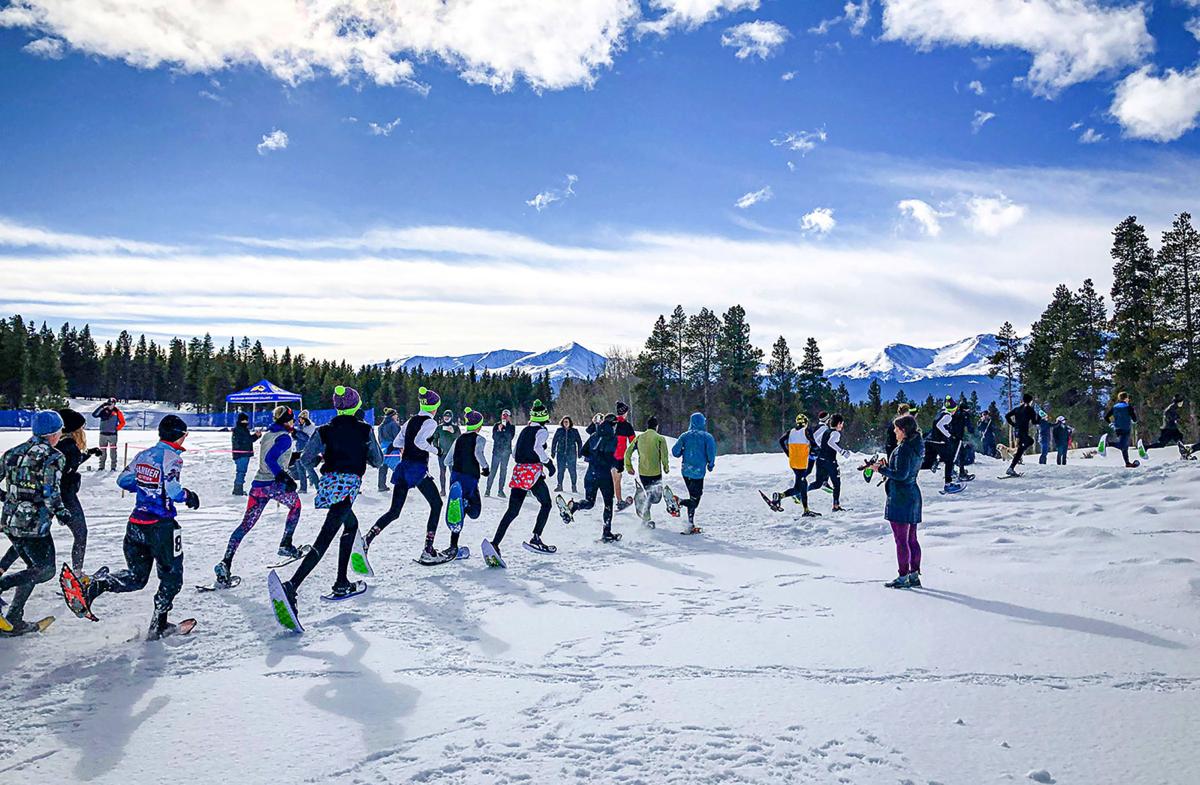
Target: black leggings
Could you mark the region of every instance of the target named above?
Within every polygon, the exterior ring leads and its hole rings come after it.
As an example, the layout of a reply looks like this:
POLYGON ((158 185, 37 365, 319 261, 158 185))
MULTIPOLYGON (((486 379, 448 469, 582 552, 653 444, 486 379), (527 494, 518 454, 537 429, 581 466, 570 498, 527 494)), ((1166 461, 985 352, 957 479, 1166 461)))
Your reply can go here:
POLYGON ((24 607, 35 585, 51 580, 55 574, 55 548, 51 536, 26 538, 9 536, 12 546, 10 552, 15 560, 18 556, 26 563, 26 569, 15 572, 9 572, 0 579, 0 592, 15 587, 15 595, 7 614, 7 620, 12 624, 23 620, 24 607))
POLYGON ((312 545, 312 549, 305 557, 289 582, 294 590, 298 588, 320 561, 340 528, 341 534, 339 545, 337 579, 335 586, 348 586, 347 570, 354 544, 358 531, 358 521, 352 509, 353 500, 347 498, 334 504, 329 508, 323 525, 312 545))
POLYGON ((841 485, 840 480, 840 470, 836 460, 830 461, 818 459, 816 477, 813 482, 809 484, 808 491, 819 489, 827 479, 833 488, 833 506, 839 506, 841 485))
POLYGON ((1020 462, 1026 450, 1034 444, 1034 439, 1027 433, 1018 434, 1018 446, 1010 465, 1010 470, 1015 470, 1015 468, 1020 462))
MULTIPOLYGON (((390 524, 398 518, 403 510, 410 487, 404 481, 403 476, 399 476, 393 488, 391 506, 376 522, 366 537, 368 544, 390 524)), ((429 504, 426 539, 430 543, 434 540, 442 510, 442 500, 437 485, 430 475, 426 475, 416 486, 429 504)))
MULTIPOLYGON (((533 531, 534 537, 540 537, 547 523, 551 509, 551 496, 543 475, 534 484, 528 491, 520 488, 510 488, 508 507, 497 528, 492 544, 498 547, 503 539, 509 526, 519 513, 527 495, 532 494, 538 501, 540 506, 533 531)), ((610 496, 612 491, 611 483, 608 483, 610 496)))
POLYGON ((797 469, 793 468, 794 476, 794 485, 781 494, 783 498, 790 498, 798 495, 801 499, 804 508, 808 509, 808 479, 809 468, 797 469))
POLYGON ((612 482, 606 482, 607 478, 603 478, 599 483, 585 483, 585 499, 581 501, 574 501, 570 503, 572 511, 593 509, 596 503, 598 493, 603 499, 603 521, 606 528, 611 527, 615 490, 612 482))
POLYGON ((689 494, 689 498, 679 500, 680 506, 686 508, 688 511, 689 522, 694 522, 695 512, 698 507, 704 491, 704 480, 701 478, 697 479, 684 477, 684 482, 689 494))

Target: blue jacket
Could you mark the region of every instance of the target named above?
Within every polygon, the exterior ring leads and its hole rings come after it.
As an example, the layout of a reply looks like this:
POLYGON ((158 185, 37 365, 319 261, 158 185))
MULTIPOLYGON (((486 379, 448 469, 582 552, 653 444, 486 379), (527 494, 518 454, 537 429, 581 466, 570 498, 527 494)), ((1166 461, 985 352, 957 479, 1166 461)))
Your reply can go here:
POLYGON ((1128 403, 1123 401, 1115 404, 1109 409, 1104 418, 1111 423, 1114 430, 1120 432, 1128 432, 1132 431, 1132 424, 1138 421, 1134 408, 1128 403))
POLYGON ((717 452, 715 440, 711 434, 706 431, 706 418, 702 413, 696 412, 691 415, 689 429, 679 437, 672 449, 672 456, 682 459, 682 476, 689 479, 704 479, 706 472, 714 470, 717 452))
POLYGON ((124 490, 136 493, 135 507, 128 520, 135 524, 152 524, 164 519, 174 519, 176 515, 175 503, 185 501, 186 493, 180 481, 183 448, 161 441, 153 446, 138 453, 118 477, 117 484, 124 490))
POLYGON ((894 449, 888 460, 887 465, 879 469, 879 473, 888 480, 886 487, 887 499, 885 507, 885 517, 889 522, 914 524, 922 522, 922 498, 917 479, 924 457, 924 444, 919 433, 902 442, 894 449))

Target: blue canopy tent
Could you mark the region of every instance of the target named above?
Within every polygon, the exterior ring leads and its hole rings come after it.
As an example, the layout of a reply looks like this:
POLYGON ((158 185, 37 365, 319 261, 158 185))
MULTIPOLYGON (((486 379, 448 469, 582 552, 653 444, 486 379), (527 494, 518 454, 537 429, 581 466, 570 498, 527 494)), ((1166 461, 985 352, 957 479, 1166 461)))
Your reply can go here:
POLYGON ((229 408, 231 404, 238 405, 250 404, 252 408, 252 422, 257 404, 278 403, 286 401, 302 402, 302 396, 283 389, 268 380, 264 379, 243 390, 226 395, 226 415, 228 419, 229 408))

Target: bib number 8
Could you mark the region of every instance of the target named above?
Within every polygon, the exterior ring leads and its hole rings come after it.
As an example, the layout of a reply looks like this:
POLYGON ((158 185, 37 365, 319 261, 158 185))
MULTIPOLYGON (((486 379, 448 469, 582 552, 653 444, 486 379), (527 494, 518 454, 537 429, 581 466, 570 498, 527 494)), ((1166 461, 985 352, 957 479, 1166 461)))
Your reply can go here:
POLYGON ((183 551, 182 542, 182 535, 178 527, 174 533, 173 542, 173 555, 177 557, 181 556, 183 551))

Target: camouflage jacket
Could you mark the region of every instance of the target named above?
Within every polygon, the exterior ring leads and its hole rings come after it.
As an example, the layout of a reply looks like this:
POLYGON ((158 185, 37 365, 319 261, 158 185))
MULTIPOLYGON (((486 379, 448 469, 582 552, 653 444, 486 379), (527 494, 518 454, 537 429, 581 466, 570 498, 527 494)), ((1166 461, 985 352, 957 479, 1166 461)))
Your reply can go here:
POLYGON ((16 537, 41 537, 49 535, 52 517, 63 517, 67 512, 60 494, 61 476, 65 461, 63 455, 52 447, 44 438, 34 437, 4 453, 2 461, 3 472, 2 479, 6 491, 0 519, 0 528, 6 534, 16 537))

